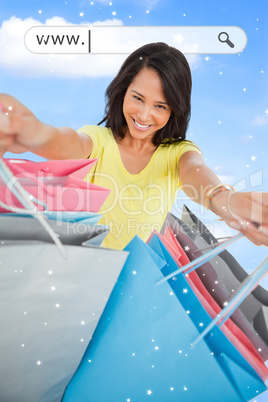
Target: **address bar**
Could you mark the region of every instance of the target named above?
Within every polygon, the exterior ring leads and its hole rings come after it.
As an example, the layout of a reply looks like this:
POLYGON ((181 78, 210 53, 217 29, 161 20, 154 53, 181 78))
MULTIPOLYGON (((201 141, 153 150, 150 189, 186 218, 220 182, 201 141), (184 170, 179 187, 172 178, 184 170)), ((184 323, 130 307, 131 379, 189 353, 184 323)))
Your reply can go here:
POLYGON ((30 28, 26 33, 24 39, 25 45, 30 52, 44 54, 128 54, 147 43, 156 42, 165 42, 186 54, 236 54, 242 52, 245 48, 247 44, 247 34, 242 28, 235 26, 84 26, 65 25, 59 26, 49 26, 41 25, 30 28))

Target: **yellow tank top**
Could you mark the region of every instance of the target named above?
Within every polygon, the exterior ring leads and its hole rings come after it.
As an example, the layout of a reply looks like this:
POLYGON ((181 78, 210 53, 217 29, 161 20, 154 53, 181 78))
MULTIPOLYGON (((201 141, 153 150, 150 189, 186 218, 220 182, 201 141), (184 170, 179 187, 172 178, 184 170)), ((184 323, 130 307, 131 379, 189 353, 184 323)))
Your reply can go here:
POLYGON ((146 241, 154 229, 159 232, 168 211, 172 209, 180 183, 178 173, 178 161, 182 154, 191 150, 200 152, 199 148, 191 142, 183 141, 178 144, 172 145, 166 147, 160 146, 155 151, 146 167, 139 174, 132 174, 127 171, 122 162, 118 146, 110 129, 99 126, 87 125, 78 130, 90 136, 93 142, 93 148, 90 158, 98 158, 97 162, 90 173, 85 177, 85 181, 110 189, 110 193, 99 212, 103 215, 99 223, 110 226, 110 231, 103 243, 104 247, 119 249, 123 249, 136 234, 146 241))

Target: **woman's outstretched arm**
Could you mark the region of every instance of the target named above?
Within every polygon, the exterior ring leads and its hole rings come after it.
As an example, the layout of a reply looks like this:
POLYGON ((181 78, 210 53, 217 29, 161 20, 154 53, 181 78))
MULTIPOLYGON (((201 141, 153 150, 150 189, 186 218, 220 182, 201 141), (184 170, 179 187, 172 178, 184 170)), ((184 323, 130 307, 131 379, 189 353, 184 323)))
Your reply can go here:
POLYGON ((179 161, 179 173, 182 184, 183 191, 194 201, 208 208, 208 207, 226 222, 229 226, 242 232, 249 240, 258 245, 264 245, 268 246, 268 193, 264 192, 236 192, 232 190, 228 191, 214 191, 212 198, 208 199, 212 189, 216 186, 222 183, 210 168, 206 166, 200 154, 193 151, 189 151, 182 155, 179 161))
POLYGON ((30 110, 15 98, 9 95, 4 94, 0 94, 0 157, 7 151, 18 153, 29 151, 46 158, 51 159, 75 159, 86 158, 90 155, 92 148, 92 142, 89 136, 80 132, 79 134, 71 128, 65 127, 57 128, 41 122, 30 110))

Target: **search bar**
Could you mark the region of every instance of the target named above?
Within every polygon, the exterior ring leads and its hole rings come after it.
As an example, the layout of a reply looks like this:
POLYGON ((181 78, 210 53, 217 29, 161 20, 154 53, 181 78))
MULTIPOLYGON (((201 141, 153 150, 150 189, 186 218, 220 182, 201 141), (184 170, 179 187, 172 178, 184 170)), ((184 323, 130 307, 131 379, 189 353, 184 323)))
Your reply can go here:
POLYGON ((52 26, 47 26, 41 25, 30 28, 26 33, 24 39, 25 45, 30 52, 44 54, 67 54, 128 54, 145 44, 153 42, 165 42, 181 51, 185 54, 236 54, 242 52, 245 48, 247 44, 247 37, 246 33, 242 28, 235 26, 76 26, 72 25, 52 26))

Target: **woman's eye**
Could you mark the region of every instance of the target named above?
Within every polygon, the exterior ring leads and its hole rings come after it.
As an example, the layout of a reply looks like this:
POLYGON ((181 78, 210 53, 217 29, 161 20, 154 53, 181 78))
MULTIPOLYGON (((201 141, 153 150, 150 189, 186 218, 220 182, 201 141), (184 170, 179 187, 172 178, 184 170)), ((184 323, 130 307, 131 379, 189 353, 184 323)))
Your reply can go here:
POLYGON ((139 97, 134 95, 134 98, 140 101, 141 101, 143 100, 139 97))
POLYGON ((166 110, 166 107, 162 105, 156 105, 156 107, 162 109, 166 110))

